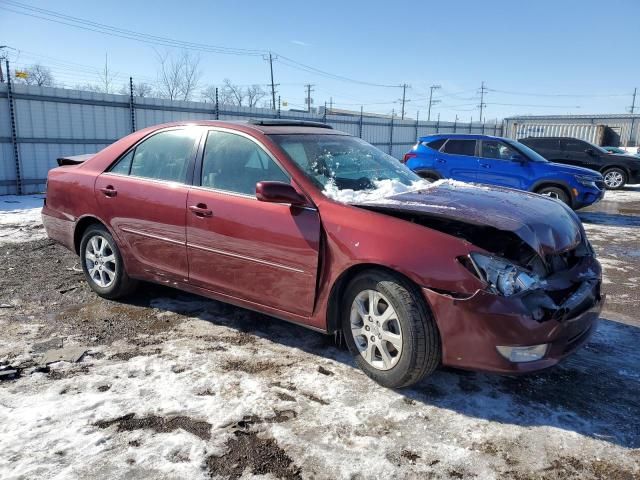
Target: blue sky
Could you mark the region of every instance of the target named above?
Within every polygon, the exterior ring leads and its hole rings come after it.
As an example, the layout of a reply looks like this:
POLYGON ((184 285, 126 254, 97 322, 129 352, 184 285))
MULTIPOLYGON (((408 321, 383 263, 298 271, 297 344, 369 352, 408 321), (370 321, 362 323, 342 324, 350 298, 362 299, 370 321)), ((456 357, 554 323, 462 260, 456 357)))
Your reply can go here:
MULTIPOLYGON (((478 92, 482 80, 490 90, 485 97, 487 120, 516 114, 623 113, 630 104, 633 88, 640 85, 640 61, 637 36, 640 29, 640 2, 636 0, 616 1, 577 0, 420 2, 400 1, 242 1, 127 1, 91 2, 75 0, 42 1, 20 0, 26 4, 129 30, 191 42, 245 49, 268 50, 312 67, 363 82, 385 85, 408 84, 406 115, 426 119, 429 85, 441 85, 435 96, 441 102, 432 108, 432 119, 440 113, 443 120, 478 118, 478 92)), ((57 80, 69 86, 94 81, 108 54, 109 67, 123 84, 129 76, 153 83, 157 74, 156 50, 165 52, 171 49, 83 30, 12 12, 6 9, 26 11, 0 0, 0 44, 11 45, 10 58, 17 67, 39 62, 51 67, 57 80)), ((386 113, 400 110, 401 88, 376 87, 329 77, 294 68, 279 57, 274 63, 275 78, 281 98, 295 108, 304 106, 304 83, 314 83, 314 101, 317 106, 333 98, 334 106, 357 110, 362 103, 365 110, 386 113)), ((269 83, 268 63, 259 56, 231 55, 201 52, 202 85, 221 84, 226 77, 239 84, 269 83)))

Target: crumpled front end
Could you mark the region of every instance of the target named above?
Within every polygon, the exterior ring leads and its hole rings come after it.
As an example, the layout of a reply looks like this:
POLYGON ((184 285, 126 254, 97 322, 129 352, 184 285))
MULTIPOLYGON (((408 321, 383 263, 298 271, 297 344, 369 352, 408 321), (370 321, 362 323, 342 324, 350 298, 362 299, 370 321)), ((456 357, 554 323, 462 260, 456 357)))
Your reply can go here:
POLYGON ((443 363, 450 366, 507 373, 528 372, 552 366, 584 344, 594 331, 604 300, 601 290, 601 267, 587 242, 583 241, 575 249, 542 258, 535 257, 528 266, 530 272, 538 271, 540 280, 529 288, 508 296, 489 285, 466 299, 424 288, 424 294, 432 309, 441 333, 443 348, 443 363))

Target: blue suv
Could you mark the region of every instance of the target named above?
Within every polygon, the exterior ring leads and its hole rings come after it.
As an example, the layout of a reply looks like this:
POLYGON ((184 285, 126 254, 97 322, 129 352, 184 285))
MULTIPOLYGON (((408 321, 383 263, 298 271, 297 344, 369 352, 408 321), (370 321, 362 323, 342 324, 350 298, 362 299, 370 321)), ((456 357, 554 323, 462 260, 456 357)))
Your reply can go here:
POLYGON ((602 175, 590 169, 559 164, 550 162, 528 147, 518 142, 505 138, 483 135, 438 134, 419 138, 418 142, 404 157, 403 162, 411 169, 424 178, 431 180, 449 178, 461 181, 489 184, 534 192, 556 198, 574 209, 582 208, 603 199, 605 187, 602 175))

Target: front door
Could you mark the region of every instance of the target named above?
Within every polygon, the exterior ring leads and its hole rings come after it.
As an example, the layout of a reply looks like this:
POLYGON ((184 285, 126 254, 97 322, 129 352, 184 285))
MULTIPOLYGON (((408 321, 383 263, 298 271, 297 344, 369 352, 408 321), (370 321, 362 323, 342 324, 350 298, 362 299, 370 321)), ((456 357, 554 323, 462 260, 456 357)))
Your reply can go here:
POLYGON ((465 182, 476 182, 478 163, 476 156, 476 140, 472 139, 449 139, 440 151, 436 153, 436 167, 441 174, 446 178, 450 178, 465 182))
POLYGON ((210 130, 207 136, 200 174, 194 183, 201 185, 190 190, 187 201, 187 246, 191 283, 218 293, 302 316, 309 316, 313 310, 318 264, 320 233, 319 213, 314 209, 257 201, 254 188, 258 181, 280 181, 291 183, 290 178, 267 151, 251 137, 222 130, 210 130))
POLYGON ((150 275, 161 281, 185 281, 189 278, 186 250, 185 215, 187 196, 192 175, 196 139, 202 130, 196 128, 163 130, 142 141, 119 159, 110 170, 100 175, 95 182, 95 194, 102 216, 117 236, 130 273, 150 275))
POLYGON ((529 179, 532 175, 530 163, 518 152, 517 152, 505 143, 498 140, 482 140, 479 159, 479 167, 477 177, 477 182, 495 185, 504 186, 519 189, 527 189, 529 179), (515 161, 516 154, 522 161, 515 161))
POLYGON ((599 170, 600 162, 600 158, 598 154, 589 143, 578 139, 567 138, 565 139, 561 139, 561 144, 565 158, 564 163, 579 166, 596 170, 599 170), (587 153, 590 149, 593 153, 587 153))

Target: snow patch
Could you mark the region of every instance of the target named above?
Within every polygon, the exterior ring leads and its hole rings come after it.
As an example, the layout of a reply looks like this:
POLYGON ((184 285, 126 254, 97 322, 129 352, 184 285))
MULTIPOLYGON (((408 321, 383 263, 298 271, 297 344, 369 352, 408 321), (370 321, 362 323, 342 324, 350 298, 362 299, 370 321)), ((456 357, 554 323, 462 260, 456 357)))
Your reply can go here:
MULTIPOLYGON (((441 180, 431 183, 425 180, 420 180, 407 185, 395 179, 384 179, 386 180, 374 181, 375 188, 362 190, 345 189, 341 189, 333 182, 327 183, 323 192, 328 197, 336 201, 347 204, 378 203, 400 204, 407 205, 411 203, 389 198, 399 194, 410 192, 427 192, 432 189, 439 187, 452 188, 470 188, 482 190, 489 190, 491 188, 449 179, 441 180)), ((456 209, 453 207, 438 205, 429 205, 435 208, 450 209, 456 209)))
POLYGON ((0 244, 7 243, 17 243, 36 240, 45 237, 45 232, 42 224, 41 211, 43 204, 44 195, 33 195, 23 196, 10 195, 6 196, 0 196, 0 244))

